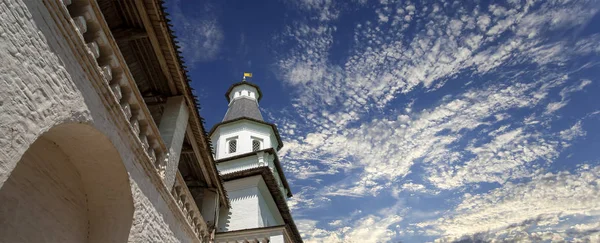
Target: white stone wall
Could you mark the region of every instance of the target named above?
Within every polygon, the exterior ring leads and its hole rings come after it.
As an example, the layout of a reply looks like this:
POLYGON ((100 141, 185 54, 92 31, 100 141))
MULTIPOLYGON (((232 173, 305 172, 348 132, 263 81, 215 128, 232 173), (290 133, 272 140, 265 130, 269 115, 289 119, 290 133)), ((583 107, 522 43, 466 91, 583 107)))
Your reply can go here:
MULTIPOLYGON (((102 99, 93 86, 86 69, 82 68, 77 56, 62 35, 51 15, 42 1, 29 1, 5 0, 0 2, 0 193, 4 190, 5 184, 25 152, 36 139, 55 126, 67 123, 83 123, 88 124, 107 136, 118 152, 122 160, 129 177, 134 206, 133 223, 129 232, 129 242, 197 242, 197 238, 183 229, 186 222, 178 221, 157 189, 158 184, 149 178, 134 150, 138 148, 130 143, 123 127, 117 127, 110 117, 115 115, 108 112, 102 99)), ((50 206, 34 218, 19 218, 21 224, 41 218, 52 217, 50 206)), ((13 219, 8 221, 3 213, 0 217, 0 229, 15 223, 13 219)))
POLYGON ((81 177, 67 156, 56 144, 41 137, 31 147, 22 158, 22 160, 12 173, 10 179, 5 182, 0 191, 0 219, 11 220, 11 222, 0 221, 0 242, 86 242, 88 237, 88 216, 85 190, 82 185, 81 177), (53 234, 37 234, 33 232, 53 232, 53 234))

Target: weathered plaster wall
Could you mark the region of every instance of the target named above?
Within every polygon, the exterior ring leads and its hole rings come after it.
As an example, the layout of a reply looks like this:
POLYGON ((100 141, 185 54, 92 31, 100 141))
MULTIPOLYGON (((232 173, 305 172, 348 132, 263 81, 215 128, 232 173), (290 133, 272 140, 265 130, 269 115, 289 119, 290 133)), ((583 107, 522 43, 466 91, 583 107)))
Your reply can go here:
POLYGON ((86 196, 80 177, 76 169, 65 154, 56 144, 43 138, 39 138, 23 156, 21 161, 13 171, 10 178, 6 181, 0 191, 0 218, 11 221, 0 221, 0 242, 86 242, 88 234, 88 220, 86 196), (39 232, 44 234, 36 234, 32 232, 39 232))
MULTIPOLYGON (((30 1, 0 0, 0 190, 4 187, 20 159, 33 142, 44 133, 57 125, 71 122, 89 124, 108 137, 118 152, 129 177, 134 207, 133 224, 129 232, 129 242, 194 242, 196 238, 182 229, 185 223, 177 220, 139 163, 134 152, 135 147, 127 142, 123 128, 117 126, 109 119, 111 115, 106 110, 100 96, 96 92, 86 74, 86 70, 80 65, 42 1, 30 1)), ((5 220, 6 214, 0 214, 0 229, 15 222, 5 220)), ((38 217, 50 217, 47 211, 38 217)), ((23 218, 23 224, 35 219, 23 218)), ((5 235, 0 235, 1 240, 5 235)))

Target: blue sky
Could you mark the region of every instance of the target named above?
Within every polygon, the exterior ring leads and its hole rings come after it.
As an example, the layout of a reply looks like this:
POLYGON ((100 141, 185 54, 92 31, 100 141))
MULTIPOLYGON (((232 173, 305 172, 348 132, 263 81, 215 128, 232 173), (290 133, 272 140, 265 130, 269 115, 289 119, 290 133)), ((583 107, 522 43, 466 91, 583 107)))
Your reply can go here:
POLYGON ((265 95, 260 104, 264 117, 278 125, 285 145, 279 154, 294 195, 289 201, 297 224, 306 242, 449 242, 461 240, 558 241, 600 241, 600 6, 600 1, 454 1, 283 0, 277 1, 178 1, 167 3, 193 81, 208 128, 221 120, 227 108, 224 92, 232 83, 240 81, 242 72, 250 71, 265 95))

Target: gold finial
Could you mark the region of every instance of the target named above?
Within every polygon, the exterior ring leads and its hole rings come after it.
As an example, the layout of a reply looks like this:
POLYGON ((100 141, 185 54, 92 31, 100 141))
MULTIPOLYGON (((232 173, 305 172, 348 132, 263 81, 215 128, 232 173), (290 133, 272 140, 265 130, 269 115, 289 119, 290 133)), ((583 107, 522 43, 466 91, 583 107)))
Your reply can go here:
POLYGON ((244 72, 243 75, 243 81, 247 80, 246 79, 246 77, 251 78, 252 78, 252 73, 248 72, 244 72))

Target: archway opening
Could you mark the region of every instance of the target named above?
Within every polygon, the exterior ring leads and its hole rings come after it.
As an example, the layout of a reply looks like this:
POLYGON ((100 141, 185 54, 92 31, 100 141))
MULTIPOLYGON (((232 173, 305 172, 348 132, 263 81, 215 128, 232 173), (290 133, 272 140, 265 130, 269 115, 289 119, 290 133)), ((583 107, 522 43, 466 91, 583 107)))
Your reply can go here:
POLYGON ((0 236, 7 242, 127 242, 134 210, 130 186, 126 169, 117 150, 106 136, 91 126, 83 124, 65 124, 54 127, 37 139, 26 151, 6 182, 0 187, 0 236))

